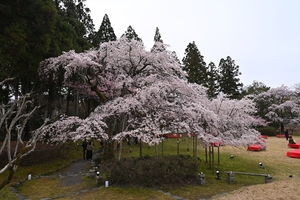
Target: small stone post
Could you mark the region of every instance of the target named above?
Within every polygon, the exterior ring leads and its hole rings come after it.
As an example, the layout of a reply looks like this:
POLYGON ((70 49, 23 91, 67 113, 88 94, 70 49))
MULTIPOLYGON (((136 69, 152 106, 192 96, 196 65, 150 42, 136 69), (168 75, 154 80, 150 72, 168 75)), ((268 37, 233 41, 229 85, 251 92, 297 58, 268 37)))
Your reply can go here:
POLYGON ((202 172, 198 174, 198 183, 201 185, 206 185, 205 174, 203 174, 202 172))
POLYGON ((100 176, 100 172, 97 172, 96 175, 96 185, 99 186, 102 179, 102 176, 100 176))
POLYGON ((230 172, 228 173, 227 174, 227 179, 228 183, 233 183, 234 181, 234 173, 230 172))
POLYGON ((268 174, 269 175, 265 176, 265 183, 271 183, 272 181, 272 177, 268 174))

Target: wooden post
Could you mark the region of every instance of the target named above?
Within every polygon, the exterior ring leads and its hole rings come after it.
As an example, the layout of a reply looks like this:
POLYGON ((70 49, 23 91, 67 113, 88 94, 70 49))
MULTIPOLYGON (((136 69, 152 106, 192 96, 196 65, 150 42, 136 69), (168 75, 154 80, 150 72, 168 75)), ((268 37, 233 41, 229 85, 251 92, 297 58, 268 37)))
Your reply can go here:
POLYGON ((164 138, 162 141, 162 158, 164 155, 164 138))
POLYGON ((211 147, 210 144, 208 148, 209 152, 208 155, 209 153, 209 169, 211 169, 211 147))
POLYGON ((197 137, 194 139, 195 136, 193 136, 194 143, 193 143, 195 147, 194 147, 195 149, 194 153, 194 157, 197 158, 198 154, 198 144, 197 137))
POLYGON ((212 168, 214 174, 215 169, 214 156, 214 146, 212 143, 211 150, 212 158, 212 163, 211 161, 212 164, 212 168))
POLYGON ((205 155, 206 161, 205 159, 206 163, 208 162, 207 151, 207 146, 205 146, 205 155))
POLYGON ((142 157, 142 142, 140 138, 140 157, 142 157))
POLYGON ((179 157, 179 139, 177 139, 177 154, 179 157))
POLYGON ((195 157, 195 140, 194 136, 192 136, 193 138, 192 137, 193 150, 193 157, 195 157))
POLYGON ((219 149, 220 147, 218 145, 218 166, 220 163, 220 150, 219 149))

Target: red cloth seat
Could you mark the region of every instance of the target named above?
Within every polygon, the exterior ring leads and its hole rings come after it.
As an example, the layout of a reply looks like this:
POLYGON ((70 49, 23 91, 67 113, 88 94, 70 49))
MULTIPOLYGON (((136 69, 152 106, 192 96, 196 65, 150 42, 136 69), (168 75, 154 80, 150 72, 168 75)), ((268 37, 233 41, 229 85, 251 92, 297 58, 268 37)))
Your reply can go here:
POLYGON ((254 145, 249 145, 247 149, 249 151, 259 151, 267 149, 266 148, 266 146, 262 146, 261 144, 252 144, 254 145))
POLYGON ((285 135, 283 134, 276 134, 276 137, 279 138, 285 138, 285 135))
POLYGON ((180 136, 180 134, 164 134, 163 136, 166 138, 179 138, 180 136))
POLYGON ((268 139, 268 136, 266 135, 261 135, 261 138, 266 139, 268 139))
POLYGON ((191 137, 195 136, 195 134, 191 134, 189 135, 185 133, 170 133, 166 134, 163 134, 163 137, 168 138, 174 138, 187 137, 191 137))
POLYGON ((300 149, 300 143, 298 142, 295 143, 297 144, 288 144, 289 149, 290 148, 293 148, 300 149))
POLYGON ((210 146, 212 146, 217 147, 222 146, 222 142, 216 142, 212 143, 211 141, 210 146))
POLYGON ((300 158, 300 150, 291 150, 287 152, 286 155, 286 156, 294 158, 300 158))

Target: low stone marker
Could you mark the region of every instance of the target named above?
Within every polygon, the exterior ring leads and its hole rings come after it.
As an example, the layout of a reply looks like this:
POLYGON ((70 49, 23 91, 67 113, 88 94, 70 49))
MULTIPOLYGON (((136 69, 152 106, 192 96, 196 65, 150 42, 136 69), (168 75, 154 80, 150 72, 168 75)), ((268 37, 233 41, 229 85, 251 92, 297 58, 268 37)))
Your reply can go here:
POLYGON ((203 174, 202 172, 198 174, 198 183, 201 185, 206 185, 205 174, 203 174))
POLYGON ((101 177, 100 172, 97 172, 96 175, 96 185, 98 186, 103 182, 102 179, 102 175, 101 177))

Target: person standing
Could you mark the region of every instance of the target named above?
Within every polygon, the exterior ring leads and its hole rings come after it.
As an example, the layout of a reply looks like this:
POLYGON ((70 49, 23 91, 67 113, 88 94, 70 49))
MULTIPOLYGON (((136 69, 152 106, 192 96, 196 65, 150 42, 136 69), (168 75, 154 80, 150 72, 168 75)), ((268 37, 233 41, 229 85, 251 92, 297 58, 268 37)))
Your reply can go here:
POLYGON ((83 153, 83 158, 85 161, 86 157, 87 143, 85 139, 82 143, 83 153))
POLYGON ((287 128, 284 132, 286 140, 290 139, 289 138, 288 130, 287 128))
POLYGON ((93 150, 93 145, 91 141, 90 140, 86 148, 87 152, 86 150, 86 160, 92 160, 93 150))

